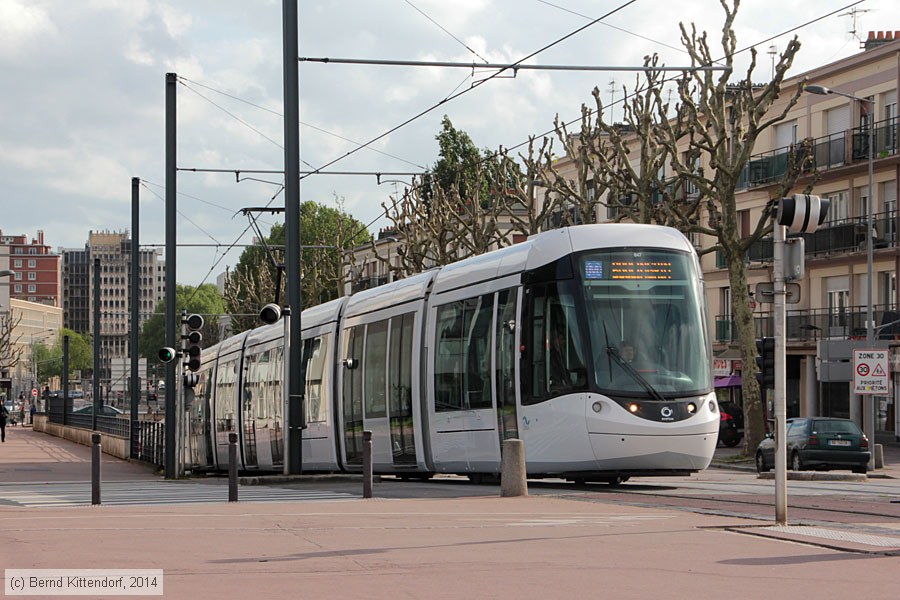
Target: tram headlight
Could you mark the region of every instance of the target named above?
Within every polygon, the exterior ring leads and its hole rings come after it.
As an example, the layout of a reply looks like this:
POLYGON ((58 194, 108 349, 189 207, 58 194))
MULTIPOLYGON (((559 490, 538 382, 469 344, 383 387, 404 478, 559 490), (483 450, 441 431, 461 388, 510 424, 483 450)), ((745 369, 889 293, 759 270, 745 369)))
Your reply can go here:
POLYGON ((709 408, 712 413, 716 413, 717 411, 717 406, 715 401, 710 399, 709 404, 709 408))
POLYGON ((628 409, 631 413, 635 413, 639 411, 640 407, 637 403, 633 403, 629 404, 628 409))
POLYGON ((696 412, 697 408, 696 404, 692 402, 689 402, 686 408, 687 408, 688 413, 692 414, 696 412))

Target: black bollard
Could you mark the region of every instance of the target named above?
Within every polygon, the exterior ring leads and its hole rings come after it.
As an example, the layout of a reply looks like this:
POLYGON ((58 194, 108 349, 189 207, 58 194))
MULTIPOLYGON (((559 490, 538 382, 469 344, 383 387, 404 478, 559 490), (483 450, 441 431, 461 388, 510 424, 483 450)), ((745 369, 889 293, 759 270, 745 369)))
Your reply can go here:
POLYGON ((101 490, 100 486, 101 474, 101 434, 96 432, 91 434, 92 444, 92 505, 101 505, 101 490))
POLYGON ((366 429, 363 433, 363 498, 372 498, 373 478, 373 459, 372 432, 366 429))
POLYGON ((231 432, 228 437, 229 441, 229 502, 238 502, 237 461, 237 433, 231 432))

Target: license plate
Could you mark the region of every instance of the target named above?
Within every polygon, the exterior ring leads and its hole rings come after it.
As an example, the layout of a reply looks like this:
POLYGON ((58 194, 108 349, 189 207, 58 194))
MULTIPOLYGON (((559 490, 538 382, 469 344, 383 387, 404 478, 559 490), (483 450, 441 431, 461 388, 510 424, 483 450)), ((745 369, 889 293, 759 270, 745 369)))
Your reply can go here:
POLYGON ((850 446, 851 442, 848 440, 830 440, 829 443, 830 446, 850 446))

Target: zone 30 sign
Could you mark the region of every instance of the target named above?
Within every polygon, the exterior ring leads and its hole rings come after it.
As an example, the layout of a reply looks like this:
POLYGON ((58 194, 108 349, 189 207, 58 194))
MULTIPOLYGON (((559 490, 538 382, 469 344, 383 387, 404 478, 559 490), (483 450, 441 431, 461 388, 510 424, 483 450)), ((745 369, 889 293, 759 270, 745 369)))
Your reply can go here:
POLYGON ((889 391, 889 362, 887 350, 877 349, 873 350, 853 350, 853 372, 854 394, 888 395, 889 391))

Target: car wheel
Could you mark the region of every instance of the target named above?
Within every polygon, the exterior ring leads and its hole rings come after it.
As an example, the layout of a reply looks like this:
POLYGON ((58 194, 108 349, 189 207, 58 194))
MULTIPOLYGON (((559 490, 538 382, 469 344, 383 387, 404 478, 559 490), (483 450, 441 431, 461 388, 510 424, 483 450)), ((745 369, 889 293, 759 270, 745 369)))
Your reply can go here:
POLYGON ((727 437, 722 440, 724 445, 729 448, 737 446, 740 442, 740 437, 736 436, 732 437, 727 437))
POLYGON ((758 473, 763 473, 767 472, 771 469, 766 465, 764 457, 761 451, 758 451, 755 458, 756 466, 758 473))
POLYGON ((860 467, 853 467, 852 470, 853 473, 866 474, 867 472, 867 466, 862 466, 860 467))
POLYGON ((800 471, 805 470, 801 460, 799 452, 795 451, 791 457, 791 469, 795 471, 800 471))

